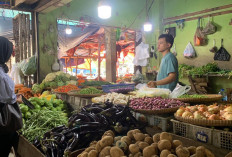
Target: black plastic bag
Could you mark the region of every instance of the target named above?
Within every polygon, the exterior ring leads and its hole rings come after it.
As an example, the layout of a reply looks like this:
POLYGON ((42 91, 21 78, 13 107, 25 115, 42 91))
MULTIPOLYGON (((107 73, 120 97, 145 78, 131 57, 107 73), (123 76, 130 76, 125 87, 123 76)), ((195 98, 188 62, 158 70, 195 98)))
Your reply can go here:
POLYGON ((230 55, 227 51, 223 46, 223 38, 221 41, 221 46, 219 50, 215 53, 214 60, 225 61, 229 61, 230 59, 230 55))
POLYGON ((21 110, 20 109, 18 103, 10 104, 6 104, 0 103, 0 133, 7 133, 16 131, 22 128, 23 125, 22 118, 21 110))

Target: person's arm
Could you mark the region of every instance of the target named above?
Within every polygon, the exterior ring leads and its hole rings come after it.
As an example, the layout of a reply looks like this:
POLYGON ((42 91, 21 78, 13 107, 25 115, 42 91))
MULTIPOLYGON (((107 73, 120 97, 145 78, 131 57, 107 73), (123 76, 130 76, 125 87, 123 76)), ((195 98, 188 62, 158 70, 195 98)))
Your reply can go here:
POLYGON ((168 77, 165 78, 161 80, 157 81, 151 81, 148 83, 148 87, 156 87, 158 85, 163 85, 168 84, 176 80, 177 74, 174 72, 170 72, 172 73, 169 73, 168 77))

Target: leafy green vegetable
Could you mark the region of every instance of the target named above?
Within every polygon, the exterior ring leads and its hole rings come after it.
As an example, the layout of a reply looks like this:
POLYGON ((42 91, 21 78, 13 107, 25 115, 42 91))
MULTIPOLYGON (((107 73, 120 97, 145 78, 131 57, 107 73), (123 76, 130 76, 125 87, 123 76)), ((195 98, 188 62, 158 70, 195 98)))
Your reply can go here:
POLYGON ((33 56, 29 58, 27 62, 26 60, 23 64, 22 62, 21 70, 24 75, 27 76, 31 75, 35 73, 37 69, 37 65, 36 56, 33 56))
POLYGON ((88 87, 90 88, 86 88, 79 90, 81 91, 76 92, 79 94, 99 94, 104 92, 101 90, 99 90, 93 87, 88 87))
POLYGON ((179 98, 207 98, 207 96, 203 95, 197 95, 199 94, 190 95, 186 94, 178 97, 179 98))
POLYGON ((41 93, 42 91, 42 90, 39 84, 34 84, 32 87, 32 91, 35 93, 41 93))
POLYGON ((111 83, 110 82, 102 81, 84 81, 86 82, 82 83, 82 86, 97 86, 106 85, 110 85, 111 83))

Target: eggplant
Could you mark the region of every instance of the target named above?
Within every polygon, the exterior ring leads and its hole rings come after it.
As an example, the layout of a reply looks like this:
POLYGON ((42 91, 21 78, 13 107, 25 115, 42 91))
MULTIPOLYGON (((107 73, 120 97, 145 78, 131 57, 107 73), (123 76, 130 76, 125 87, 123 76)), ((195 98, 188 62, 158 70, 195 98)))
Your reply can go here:
POLYGON ((91 108, 86 108, 86 111, 92 113, 96 113, 94 114, 104 111, 104 109, 97 107, 89 107, 91 108))

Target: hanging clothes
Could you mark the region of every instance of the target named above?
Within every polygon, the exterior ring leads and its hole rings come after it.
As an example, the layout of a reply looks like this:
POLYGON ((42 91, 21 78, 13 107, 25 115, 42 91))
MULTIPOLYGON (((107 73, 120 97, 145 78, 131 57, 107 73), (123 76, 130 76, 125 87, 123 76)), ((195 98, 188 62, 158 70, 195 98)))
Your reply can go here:
POLYGON ((133 61, 133 64, 136 66, 146 66, 148 62, 147 60, 149 57, 149 45, 142 42, 136 47, 135 52, 135 57, 133 61))

